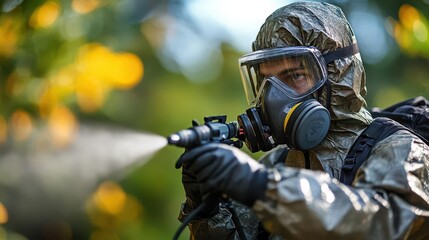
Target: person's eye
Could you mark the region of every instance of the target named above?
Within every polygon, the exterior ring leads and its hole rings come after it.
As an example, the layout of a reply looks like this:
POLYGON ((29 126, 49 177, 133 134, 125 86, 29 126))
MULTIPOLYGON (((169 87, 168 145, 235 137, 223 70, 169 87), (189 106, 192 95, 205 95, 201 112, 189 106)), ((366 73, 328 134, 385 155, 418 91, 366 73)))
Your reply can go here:
POLYGON ((282 74, 284 75, 280 76, 280 79, 287 84, 292 86, 298 84, 306 79, 306 75, 300 72, 289 72, 291 73, 282 74))
POLYGON ((306 76, 304 74, 300 73, 293 73, 290 75, 290 79, 294 82, 298 82, 304 80, 306 76))

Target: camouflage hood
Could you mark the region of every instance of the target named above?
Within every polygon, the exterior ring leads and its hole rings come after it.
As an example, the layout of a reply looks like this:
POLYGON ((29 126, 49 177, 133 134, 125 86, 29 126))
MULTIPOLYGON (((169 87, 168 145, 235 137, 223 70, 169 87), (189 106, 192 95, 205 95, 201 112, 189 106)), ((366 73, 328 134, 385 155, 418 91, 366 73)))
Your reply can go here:
MULTIPOLYGON (((254 51, 268 48, 294 46, 315 46, 323 54, 352 45, 356 40, 353 30, 340 8, 327 3, 313 2, 295 2, 277 10, 270 15, 262 26, 252 47, 254 51)), ((335 161, 342 159, 358 134, 371 122, 372 118, 366 109, 366 103, 363 97, 366 95, 365 72, 359 53, 355 55, 328 63, 328 80, 331 86, 331 100, 330 111, 332 120, 330 130, 325 140, 313 150, 317 153, 317 157, 327 171, 336 176, 338 172, 338 168, 342 166, 342 161, 335 161), (337 156, 331 155, 337 152, 341 153, 337 156), (330 162, 329 166, 323 163, 330 162)), ((328 94, 325 88, 319 101, 326 106, 328 94)))

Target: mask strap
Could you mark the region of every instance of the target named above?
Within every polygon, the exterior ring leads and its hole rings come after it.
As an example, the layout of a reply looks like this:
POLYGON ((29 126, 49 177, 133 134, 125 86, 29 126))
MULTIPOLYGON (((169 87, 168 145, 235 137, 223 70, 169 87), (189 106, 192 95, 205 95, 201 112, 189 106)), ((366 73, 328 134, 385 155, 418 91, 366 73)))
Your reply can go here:
MULTIPOLYGON (((358 53, 359 53, 359 49, 357 43, 352 44, 352 45, 342 48, 336 50, 322 55, 326 63, 327 64, 335 60, 341 59, 347 57, 352 56, 358 53)), ((327 109, 330 109, 331 103, 331 87, 330 82, 328 79, 325 83, 327 90, 327 101, 326 105, 327 109)))
POLYGON ((331 98, 332 94, 331 89, 331 85, 329 79, 328 78, 326 82, 325 83, 325 84, 327 88, 327 98, 326 102, 327 100, 326 105, 327 109, 330 109, 331 105, 331 98))
POLYGON ((351 56, 356 54, 359 53, 359 49, 357 43, 355 43, 351 45, 346 47, 335 50, 322 55, 325 60, 326 64, 327 64, 335 60, 336 60, 351 56))
POLYGON ((311 169, 311 164, 310 160, 309 151, 307 150, 302 153, 304 153, 305 161, 305 168, 307 169, 311 169))

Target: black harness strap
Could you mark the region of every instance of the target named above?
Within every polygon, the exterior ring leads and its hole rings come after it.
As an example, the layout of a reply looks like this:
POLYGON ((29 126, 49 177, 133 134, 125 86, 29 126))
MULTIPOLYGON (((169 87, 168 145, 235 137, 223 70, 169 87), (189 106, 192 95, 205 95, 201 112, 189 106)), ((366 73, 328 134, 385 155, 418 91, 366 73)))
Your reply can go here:
POLYGON ((349 151, 349 152, 345 159, 340 178, 340 181, 350 186, 353 181, 358 170, 361 166, 367 159, 374 145, 383 139, 389 136, 395 132, 399 130, 406 130, 414 133, 413 131, 394 121, 390 119, 386 118, 376 118, 361 134, 356 140, 349 151))

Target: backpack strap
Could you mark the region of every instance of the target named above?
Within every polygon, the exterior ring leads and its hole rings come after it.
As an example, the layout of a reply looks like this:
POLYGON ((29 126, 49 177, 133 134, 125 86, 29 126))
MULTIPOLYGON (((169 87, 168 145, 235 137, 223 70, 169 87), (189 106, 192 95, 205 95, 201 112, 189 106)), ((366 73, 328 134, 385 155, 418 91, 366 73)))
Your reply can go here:
POLYGON ((387 118, 381 117, 375 119, 359 136, 354 142, 345 159, 344 164, 342 168, 340 178, 340 182, 350 185, 353 181, 358 170, 361 166, 367 159, 372 149, 375 144, 389 136, 395 132, 399 130, 407 130, 413 132, 397 122, 387 118))

